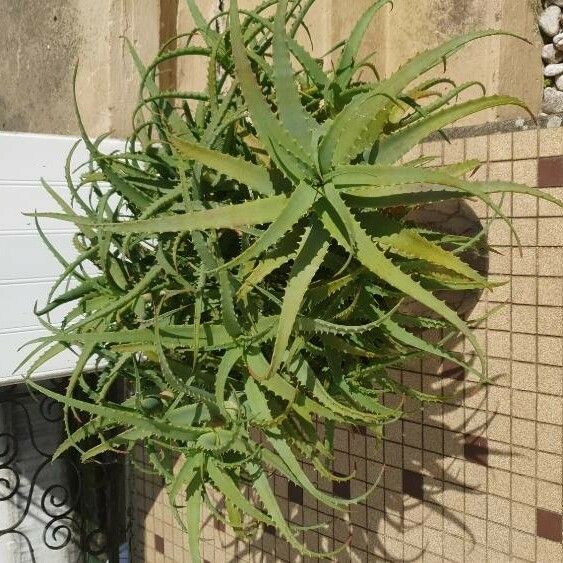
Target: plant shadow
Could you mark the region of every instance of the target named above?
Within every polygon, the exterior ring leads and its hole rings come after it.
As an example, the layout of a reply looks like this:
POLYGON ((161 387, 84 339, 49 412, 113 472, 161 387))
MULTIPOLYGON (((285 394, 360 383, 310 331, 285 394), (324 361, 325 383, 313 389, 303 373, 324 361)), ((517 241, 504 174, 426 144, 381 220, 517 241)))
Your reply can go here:
MULTIPOLYGON (((489 447, 485 437, 487 428, 495 415, 487 411, 485 388, 476 376, 453 362, 437 359, 419 359, 392 372, 398 380, 425 393, 431 393, 444 398, 442 402, 429 404, 423 409, 413 400, 407 398, 403 405, 406 412, 404 419, 387 426, 382 441, 364 428, 337 429, 335 436, 335 455, 332 469, 338 474, 355 476, 349 481, 334 484, 321 480, 308 462, 302 464, 312 482, 320 488, 346 498, 362 495, 380 478, 379 485, 369 497, 343 513, 338 513, 318 503, 305 492, 276 475, 272 479, 283 514, 292 523, 299 526, 313 526, 319 522, 327 522, 327 529, 306 531, 299 536, 311 550, 330 551, 345 543, 346 547, 335 561, 419 561, 425 552, 439 556, 444 553, 443 538, 447 536, 458 548, 460 561, 469 555, 468 546, 481 544, 480 527, 471 525, 484 520, 486 513, 486 473, 490 457, 501 459, 508 454, 489 447)), ((202 535, 202 550, 206 560, 278 562, 314 561, 302 556, 271 528, 260 529, 252 539, 238 539, 211 513, 206 513, 202 535)), ((471 207, 465 202, 455 201, 426 206, 409 216, 410 220, 429 229, 457 235, 476 236, 482 229, 481 222, 471 207)), ((464 320, 470 320, 477 311, 482 295, 478 290, 463 293, 443 292, 441 296, 464 320)), ((468 253, 462 257, 484 276, 488 274, 489 258, 486 243, 480 252, 468 253)), ((463 338, 448 342, 452 351, 465 351, 463 338)), ((437 342, 444 335, 437 331, 425 331, 424 337, 437 342)), ((323 436, 324 428, 319 424, 319 435, 323 436)))

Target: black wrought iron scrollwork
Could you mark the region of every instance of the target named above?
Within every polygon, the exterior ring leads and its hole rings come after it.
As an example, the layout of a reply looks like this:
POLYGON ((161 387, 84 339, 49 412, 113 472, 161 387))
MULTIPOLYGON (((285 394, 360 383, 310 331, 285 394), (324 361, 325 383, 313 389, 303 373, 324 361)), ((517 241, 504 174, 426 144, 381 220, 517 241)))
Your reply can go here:
POLYGON ((62 406, 58 403, 47 397, 43 397, 40 402, 39 406, 41 413, 43 417, 46 421, 54 423, 63 420, 63 411, 62 406))
POLYGON ((110 460, 106 463, 82 465, 75 452, 68 452, 52 463, 52 455, 63 436, 62 427, 63 414, 60 406, 47 398, 31 398, 24 387, 0 388, 0 420, 4 419, 10 427, 10 421, 17 420, 13 427, 0 432, 0 511, 11 503, 11 510, 15 515, 12 522, 3 528, 0 523, 0 541, 8 538, 21 543, 21 548, 28 552, 26 560, 37 561, 37 552, 45 549, 57 551, 72 547, 75 553, 80 553, 83 560, 91 561, 99 557, 100 561, 114 560, 110 550, 112 530, 108 530, 107 518, 108 514, 107 489, 113 475, 118 474, 115 470, 116 460, 110 460), (35 526, 43 526, 35 536, 42 538, 42 545, 34 545, 29 536, 27 522, 32 519, 35 526), (46 444, 43 437, 51 431, 51 444, 46 444), (30 455, 37 462, 30 468, 30 455), (21 444, 22 440, 26 442, 25 449, 21 444))
POLYGON ((20 480, 19 475, 11 466, 18 454, 18 448, 17 441, 13 435, 9 433, 0 433, 0 443, 5 442, 4 446, 0 452, 0 470, 4 470, 0 477, 0 502, 10 500, 18 492, 20 485, 20 480))

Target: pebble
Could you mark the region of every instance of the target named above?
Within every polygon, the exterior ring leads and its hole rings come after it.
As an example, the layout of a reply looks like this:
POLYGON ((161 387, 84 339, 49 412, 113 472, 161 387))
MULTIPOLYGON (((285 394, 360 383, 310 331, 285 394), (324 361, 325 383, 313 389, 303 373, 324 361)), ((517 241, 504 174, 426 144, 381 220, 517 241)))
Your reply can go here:
POLYGON ((560 20, 562 13, 561 8, 555 5, 551 5, 544 10, 540 16, 538 21, 540 29, 549 37, 553 37, 560 32, 560 20))
POLYGON ((561 75, 555 80, 555 84, 556 88, 560 91, 563 91, 563 75, 561 75))
POLYGON ((563 118, 561 116, 557 115, 551 115, 548 119, 546 125, 547 128, 560 128, 563 122, 563 118))
POLYGON ((545 66, 544 71, 544 76, 547 77, 555 77, 560 75, 563 74, 563 63, 558 63, 560 64, 549 64, 545 66))
POLYGON ((555 44, 546 44, 542 49, 542 57, 543 61, 547 64, 552 64, 559 63, 563 61, 563 52, 556 49, 555 44))
MULTIPOLYGON (((563 51, 563 33, 558 33, 553 39, 553 46, 555 50, 563 51)), ((547 45, 544 47, 548 47, 552 45, 547 45)))
POLYGON ((545 2, 546 6, 548 6, 553 5, 563 8, 563 0, 548 0, 545 2))
POLYGON ((563 93, 555 88, 551 87, 547 87, 544 91, 544 98, 542 106, 542 111, 548 114, 563 113, 563 93))

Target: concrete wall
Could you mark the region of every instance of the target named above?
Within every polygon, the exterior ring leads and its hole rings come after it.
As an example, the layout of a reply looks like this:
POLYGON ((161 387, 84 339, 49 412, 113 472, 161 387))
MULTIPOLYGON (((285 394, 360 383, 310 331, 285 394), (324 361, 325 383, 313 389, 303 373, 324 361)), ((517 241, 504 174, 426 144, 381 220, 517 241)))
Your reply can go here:
MULTIPOLYGON (((184 0, 0 0, 0 50, 5 58, 0 70, 0 129, 57 133, 74 133, 77 129, 73 113, 71 92, 73 67, 79 59, 78 88, 80 105, 89 131, 94 134, 112 130, 118 135, 125 135, 130 130, 129 115, 135 103, 138 79, 121 37, 125 35, 133 40, 145 60, 149 60, 157 51, 160 43, 177 32, 189 30, 190 20, 184 0)), ((519 33, 531 40, 531 45, 509 38, 483 40, 463 51, 449 64, 448 74, 460 82, 471 79, 481 80, 490 92, 510 93, 523 97, 534 113, 538 113, 541 100, 542 82, 539 40, 534 19, 534 0, 397 0, 393 12, 387 6, 377 17, 368 35, 364 50, 368 53, 375 50, 374 60, 381 74, 387 75, 416 53, 459 33, 479 28, 505 29, 519 33)), ((317 55, 326 52, 334 43, 347 35, 362 10, 371 4, 371 0, 353 0, 353 11, 349 3, 341 0, 321 0, 313 10, 309 22, 317 55)), ((162 69, 166 87, 202 85, 206 69, 192 60, 169 64, 162 69)), ((514 110, 492 110, 472 120, 473 123, 515 116, 514 110)), ((220 0, 201 0, 200 4, 207 15, 218 12, 220 0)), ((256 5, 257 0, 242 0, 241 7, 256 5)))
POLYGON ((120 37, 126 35, 133 41, 143 57, 148 59, 156 54, 159 43, 160 3, 156 0, 0 0, 0 49, 3 59, 0 69, 0 129, 7 131, 24 131, 69 134, 77 131, 72 100, 72 77, 75 64, 79 62, 77 86, 80 105, 88 130, 94 135, 113 129, 117 135, 124 135, 129 129, 129 114, 136 101, 138 79, 130 58, 120 37))
MULTIPOLYGON (((436 46, 457 35, 480 29, 506 30, 526 38, 530 43, 508 37, 497 37, 481 40, 468 46, 449 61, 446 74, 460 84, 470 80, 480 80, 490 93, 506 93, 523 98, 535 115, 539 112, 542 96, 542 68, 540 55, 541 43, 537 29, 533 0, 424 0, 416 2, 397 0, 392 11, 388 6, 378 14, 368 36, 364 49, 366 55, 375 50, 374 62, 382 76, 388 76, 417 53, 436 46)), ((330 34, 332 43, 345 38, 361 11, 371 4, 371 0, 355 0, 358 10, 348 11, 341 0, 331 0, 333 7, 330 34)), ((464 123, 480 123, 526 114, 520 110, 502 109, 489 111, 474 117, 464 123)), ((434 75, 443 74, 443 68, 434 70, 434 75)))

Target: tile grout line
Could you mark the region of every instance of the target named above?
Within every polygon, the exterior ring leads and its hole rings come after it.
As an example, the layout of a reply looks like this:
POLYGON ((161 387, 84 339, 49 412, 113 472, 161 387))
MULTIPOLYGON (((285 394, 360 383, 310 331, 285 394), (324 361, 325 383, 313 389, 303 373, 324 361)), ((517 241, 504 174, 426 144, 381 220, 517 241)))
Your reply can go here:
MULTIPOLYGON (((509 469, 510 473, 509 494, 509 557, 514 557, 513 549, 514 541, 512 514, 512 510, 513 488, 512 484, 513 466, 512 445, 513 439, 513 427, 512 404, 513 392, 514 340, 513 336, 514 322, 513 316, 514 312, 514 291, 512 282, 514 271, 514 266, 513 262, 514 256, 514 233, 510 232, 511 246, 510 277, 511 280, 510 287, 510 312, 509 317, 510 343, 510 360, 509 365, 510 373, 508 378, 508 382, 510 391, 510 411, 509 426, 510 430, 509 469)), ((511 135, 511 181, 514 181, 514 135, 511 135)), ((512 221, 514 217, 514 196, 510 193, 510 220, 512 221)))

